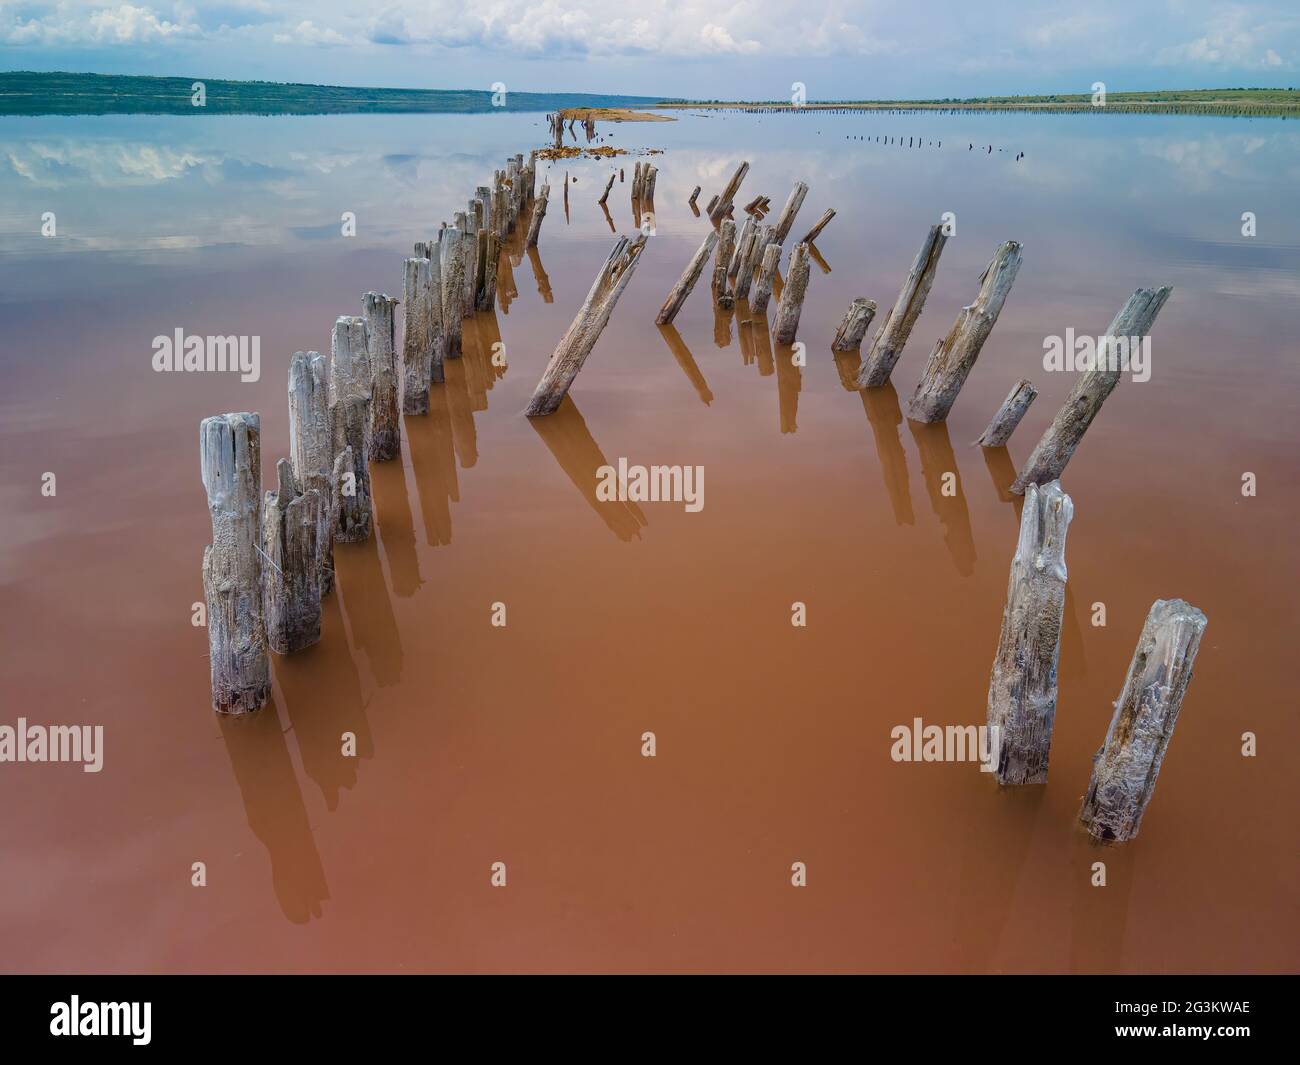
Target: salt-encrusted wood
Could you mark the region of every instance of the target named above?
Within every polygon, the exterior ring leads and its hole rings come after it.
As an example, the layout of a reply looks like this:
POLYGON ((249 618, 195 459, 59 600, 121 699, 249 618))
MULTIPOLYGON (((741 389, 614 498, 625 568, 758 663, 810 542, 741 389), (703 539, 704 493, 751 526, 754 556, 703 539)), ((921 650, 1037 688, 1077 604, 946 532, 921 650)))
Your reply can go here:
POLYGON ((898 297, 886 321, 876 336, 868 354, 863 360, 858 379, 859 387, 881 387, 887 383, 906 343, 912 329, 921 312, 935 276, 940 256, 948 238, 939 225, 934 225, 930 230, 914 261, 898 297))
POLYGON ((304 491, 316 490, 320 495, 321 505, 318 513, 317 552, 320 593, 325 596, 333 589, 334 577, 332 529, 330 522, 330 487, 333 464, 333 435, 328 390, 328 364, 325 356, 317 352, 300 352, 292 355, 288 377, 290 457, 296 484, 304 491))
POLYGON ((792 344, 795 340, 802 307, 810 277, 810 265, 807 244, 796 245, 792 254, 788 274, 780 296, 774 324, 773 337, 778 344, 792 344))
POLYGON ((340 542, 359 542, 370 538, 372 523, 372 509, 368 457, 368 445, 371 397, 365 321, 357 316, 342 316, 336 320, 331 345, 329 393, 337 474, 337 457, 348 447, 352 452, 351 478, 338 479, 334 487, 335 522, 334 539, 340 542))
POLYGON ((268 644, 274 652, 285 654, 303 649, 319 642, 321 627, 321 598, 317 560, 317 537, 321 524, 321 495, 315 488, 303 493, 295 480, 290 460, 282 458, 277 463, 277 489, 266 493, 263 510, 263 604, 268 644))
POLYGON ((371 370, 371 407, 370 444, 372 461, 388 461, 400 455, 399 381, 394 339, 394 308, 398 300, 385 294, 367 292, 363 298, 363 310, 369 346, 368 356, 371 370))
POLYGON ((839 326, 832 343, 832 350, 838 352, 858 351, 862 341, 876 313, 877 305, 875 301, 862 297, 854 299, 839 326))
POLYGON ((718 243, 719 235, 716 230, 710 230, 692 258, 678 281, 669 294, 656 318, 656 323, 662 325, 672 322, 697 282, 710 256, 718 243))
POLYGON ((234 413, 202 419, 200 431, 201 476, 207 495, 212 527, 212 543, 204 549, 202 571, 207 609, 212 705, 220 713, 246 713, 262 707, 272 692, 262 601, 260 504, 261 500, 260 451, 260 417, 254 413, 234 413))
POLYGON ((1021 379, 1011 390, 977 442, 983 448, 996 448, 1005 446, 1015 429, 1038 394, 1037 390, 1028 379, 1021 379))

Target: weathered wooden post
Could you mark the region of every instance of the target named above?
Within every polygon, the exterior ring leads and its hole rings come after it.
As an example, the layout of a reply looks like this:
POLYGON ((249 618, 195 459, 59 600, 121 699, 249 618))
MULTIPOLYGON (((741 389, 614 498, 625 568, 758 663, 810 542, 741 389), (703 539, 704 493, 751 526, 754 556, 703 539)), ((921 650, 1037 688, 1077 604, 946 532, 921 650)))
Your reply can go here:
POLYGON ((494 309, 496 300, 497 280, 501 248, 501 244, 494 231, 479 231, 478 242, 479 271, 482 279, 476 302, 476 309, 480 311, 490 311, 494 309))
POLYGON ((712 291, 717 305, 725 309, 733 305, 734 299, 729 289, 728 280, 728 270, 734 250, 736 235, 735 221, 724 219, 719 228, 720 239, 717 248, 717 253, 712 280, 712 291))
POLYGON ((333 460, 333 436, 328 394, 328 367, 325 357, 318 352, 299 352, 292 355, 288 377, 290 456, 296 485, 305 492, 314 490, 319 493, 321 504, 318 511, 317 554, 320 594, 327 595, 333 588, 334 578, 332 526, 329 522, 333 460))
POLYGON ((266 492, 263 515, 263 606, 268 644, 273 651, 283 655, 303 649, 319 642, 321 626, 321 597, 317 556, 317 538, 321 525, 321 494, 316 488, 303 492, 296 482, 290 460, 281 458, 277 464, 277 490, 266 492))
POLYGON ((962 309, 947 336, 936 344, 910 401, 908 415, 912 420, 926 423, 945 420, 981 350, 996 323, 1020 267, 1022 246, 1017 241, 1006 241, 998 249, 980 278, 981 286, 975 301, 962 309))
POLYGON ((812 244, 815 240, 834 217, 836 213, 834 209, 827 209, 819 220, 814 226, 802 239, 799 243, 805 243, 812 244))
POLYGON ((204 549, 202 571, 207 609, 212 705, 220 713, 246 713, 262 707, 272 692, 262 603, 260 506, 261 500, 260 451, 260 416, 255 413, 234 413, 202 419, 200 431, 201 474, 207 495, 212 527, 212 543, 204 549))
POLYGON ((540 230, 547 208, 550 188, 549 183, 544 183, 539 197, 535 201, 524 248, 533 248, 537 247, 540 230))
POLYGON ((778 344, 792 344, 795 339, 803 302, 810 277, 810 267, 807 244, 799 244, 793 251, 786 281, 781 293, 774 325, 773 336, 778 344))
POLYGON ((996 778, 1001 785, 1046 783, 1057 699, 1057 670, 1067 571, 1065 560, 1066 539, 1074 505, 1057 480, 1031 491, 1023 507, 1018 542, 1012 561, 1000 637, 990 679, 987 720, 991 752, 996 752, 996 778))
POLYGON ((352 459, 350 466, 334 485, 332 495, 337 514, 334 526, 334 540, 341 542, 360 542, 370 538, 372 522, 372 509, 368 460, 368 444, 371 396, 365 322, 361 317, 341 316, 336 320, 331 345, 329 392, 336 474, 342 451, 350 447, 352 459))
POLYGON ((716 224, 717 220, 713 218, 713 212, 719 201, 721 199, 716 193, 710 200, 706 208, 706 213, 716 224))
POLYGON ((877 305, 875 301, 862 297, 854 299, 839 326, 832 344, 832 350, 836 352, 858 351, 862 341, 876 313, 877 305))
POLYGON ((617 176, 616 173, 611 172, 606 186, 598 202, 599 205, 604 206, 606 203, 611 190, 617 176))
POLYGON ((678 281, 669 294, 656 318, 656 324, 663 325, 671 323, 679 311, 698 280, 719 239, 717 231, 710 229, 703 242, 692 258, 678 281))
POLYGON ((1028 379, 1021 379, 1012 389, 976 443, 983 448, 995 448, 1004 447, 1038 393, 1036 389, 1028 379))
POLYGON ((742 161, 709 213, 711 219, 716 222, 720 221, 732 206, 734 198, 749 169, 749 161, 742 161))
POLYGON ((756 223, 742 249, 741 261, 736 276, 734 293, 736 300, 748 300, 755 272, 761 262, 761 258, 767 245, 774 242, 774 228, 756 223))
POLYGON ((446 358, 460 358, 462 349, 462 309, 460 298, 465 266, 462 250, 461 230, 453 226, 443 231, 441 266, 442 270, 441 299, 442 323, 446 358))
POLYGON ((430 260, 424 256, 405 259, 404 282, 403 412, 409 415, 419 415, 428 413, 431 360, 429 356, 430 323, 429 318, 429 278, 430 260))
POLYGON ((557 409, 586 360, 610 317, 618 300, 631 278, 647 239, 643 234, 638 234, 635 239, 619 238, 598 275, 581 309, 554 351, 524 413, 531 418, 551 414, 557 409))
POLYGON ((738 231, 733 252, 728 266, 727 277, 730 287, 734 294, 736 280, 739 274, 741 264, 752 251, 752 244, 756 234, 756 223, 752 217, 746 217, 738 231))
MULTIPOLYGON (((1117 360, 1115 368, 1111 370, 1106 353, 1097 351, 1098 367, 1084 372, 1051 424, 1035 447, 1010 490, 1017 495, 1024 493, 1026 486, 1059 478, 1086 431, 1117 384, 1123 371, 1117 360)), ((1148 335, 1171 290, 1170 286, 1136 290, 1112 322, 1104 338, 1123 338, 1130 344, 1148 335)))
POLYGON ((371 389, 372 393, 370 435, 371 457, 373 461, 388 461, 400 455, 399 386, 395 352, 394 323, 394 307, 398 302, 396 298, 368 291, 363 298, 363 312, 369 344, 368 357, 371 370, 371 389))
POLYGON ((1146 808, 1150 800, 1191 678, 1193 667, 1207 619, 1204 613, 1182 600, 1156 600, 1148 614, 1101 749, 1094 757, 1092 773, 1079 816, 1080 822, 1097 840, 1123 842, 1136 837, 1146 808))
POLYGON ((631 185, 630 194, 631 200, 634 201, 641 199, 641 193, 643 178, 643 162, 637 161, 634 165, 634 173, 631 185))
POLYGON ((642 199, 643 203, 653 204, 655 188, 657 179, 657 168, 647 163, 645 173, 643 174, 642 199))
POLYGON ((697 184, 688 200, 688 205, 694 208, 697 206, 696 201, 702 190, 697 184))
POLYGON ((751 311, 758 317, 764 317, 770 298, 773 285, 782 251, 781 246, 769 242, 764 249, 760 267, 754 285, 752 298, 750 302, 751 311))
POLYGON ((800 180, 795 185, 778 219, 773 240, 776 243, 783 246, 799 210, 809 190, 809 186, 800 180))
POLYGON ((940 225, 931 226, 926 239, 916 257, 889 317, 875 338, 868 354, 864 359, 859 372, 859 388, 881 387, 888 382, 933 283, 939 259, 947 239, 940 225))

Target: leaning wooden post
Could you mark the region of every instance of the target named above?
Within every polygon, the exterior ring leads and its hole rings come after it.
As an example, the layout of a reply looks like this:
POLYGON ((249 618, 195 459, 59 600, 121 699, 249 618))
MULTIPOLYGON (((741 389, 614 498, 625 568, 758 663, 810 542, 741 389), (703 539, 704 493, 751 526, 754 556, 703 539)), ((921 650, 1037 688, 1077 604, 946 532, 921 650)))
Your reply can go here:
POLYGON ((549 183, 544 183, 541 189, 540 195, 535 201, 524 248, 533 248, 537 246, 540 230, 547 208, 550 188, 549 183))
POLYGON ((321 499, 316 540, 320 595, 327 595, 333 589, 334 577, 332 526, 329 521, 333 459, 333 437, 328 395, 328 365, 325 357, 318 352, 296 352, 291 359, 288 378, 290 457, 296 483, 303 492, 317 490, 321 499))
POLYGON ((728 282, 734 295, 736 280, 739 274, 741 264, 752 251, 753 242, 756 237, 756 228, 757 224, 752 217, 746 217, 737 234, 734 250, 727 271, 728 282))
POLYGON ((725 309, 733 306, 734 300, 728 285, 728 269, 733 254, 736 236, 736 228, 733 220, 722 220, 719 230, 720 236, 712 279, 712 292, 717 304, 725 309))
POLYGON ((835 216, 836 212, 832 209, 828 209, 810 231, 801 239, 800 243, 813 243, 818 236, 835 216))
POLYGON ((442 321, 446 358, 456 359, 462 355, 462 310, 460 300, 465 263, 462 251, 461 231, 454 226, 443 231, 443 242, 441 300, 442 321))
POLYGON ((234 413, 202 419, 200 431, 201 474, 207 495, 212 527, 212 543, 204 549, 202 571, 207 609, 212 705, 220 713, 246 713, 262 707, 272 692, 262 603, 260 506, 261 500, 260 450, 260 416, 255 413, 234 413))
POLYGON ((770 299, 772 288, 782 251, 781 246, 770 242, 764 249, 760 267, 753 288, 753 296, 750 302, 751 312, 760 317, 764 316, 770 299))
POLYGON ((1038 393, 1036 389, 1028 379, 1021 379, 1012 389, 976 443, 983 448, 995 448, 1004 447, 1038 393))
POLYGON ((656 324, 665 325, 672 322, 697 282, 710 256, 718 243, 719 235, 716 230, 710 230, 692 258, 678 281, 669 294, 656 318, 656 324))
POLYGON ((854 299, 839 326, 832 344, 832 350, 836 352, 858 351, 862 341, 876 313, 877 305, 875 301, 862 297, 854 299))
POLYGON ((1092 773, 1079 816, 1080 821, 1097 840, 1123 842, 1136 837, 1145 810, 1150 800, 1191 678, 1193 667, 1207 619, 1204 613, 1182 600, 1156 600, 1148 614, 1101 749, 1094 757, 1092 773))
POLYGON ((329 393, 336 471, 338 458, 345 449, 351 449, 352 461, 348 472, 353 476, 340 478, 333 486, 332 496, 337 514, 334 526, 334 540, 341 542, 360 542, 370 538, 372 522, 372 506, 368 465, 369 451, 368 446, 371 394, 364 320, 360 317, 342 316, 336 320, 331 345, 329 393))
POLYGON ((611 172, 606 186, 603 193, 598 201, 598 204, 604 206, 606 203, 611 190, 616 178, 616 173, 611 172))
POLYGON ((653 204, 655 188, 657 179, 657 168, 647 163, 645 175, 643 175, 642 198, 643 202, 653 204))
POLYGON ((731 178, 717 202, 710 210, 710 218, 716 222, 720 221, 732 205, 735 196, 749 169, 749 161, 743 161, 731 178))
POLYGON ((632 201, 638 201, 641 197, 641 191, 643 176, 643 166, 642 162, 638 161, 634 165, 634 173, 630 190, 630 197, 632 201))
POLYGON ((941 226, 935 224, 930 230, 914 261, 890 315, 876 337, 860 368, 858 380, 859 388, 883 387, 887 383, 923 306, 934 279, 939 259, 947 240, 941 226))
POLYGON ((747 240, 741 247, 741 259, 735 280, 734 295, 737 300, 748 300, 756 269, 760 264, 762 255, 768 244, 775 242, 773 227, 756 223, 747 240))
POLYGON ((1066 537, 1074 505, 1057 480, 1029 492, 1022 512, 1018 542, 1012 561, 1000 637, 990 679, 987 719, 997 781, 1005 785, 1046 783, 1057 696, 1057 669, 1067 574, 1065 559, 1066 537))
POLYGON ((774 242, 783 246, 799 210, 808 192, 809 186, 800 180, 795 185, 777 221, 774 242))
POLYGON ((388 461, 400 455, 399 387, 394 338, 394 307, 398 301, 393 297, 370 292, 363 297, 363 311, 369 345, 368 354, 371 372, 372 401, 371 406, 370 441, 372 461, 388 461))
POLYGON ((788 345, 794 342, 810 275, 810 264, 807 244, 799 244, 793 251, 787 277, 781 293, 775 320, 773 335, 777 343, 788 345))
POLYGON ((303 492, 295 479, 290 461, 282 458, 277 463, 277 490, 266 492, 263 513, 263 579, 263 604, 268 643, 273 652, 284 654, 304 649, 319 642, 321 626, 321 597, 317 559, 317 538, 321 525, 321 494, 316 488, 303 492))
POLYGON ((979 355, 999 316, 1021 264, 1021 243, 1006 240, 998 249, 980 278, 981 287, 973 303, 962 308, 948 335, 937 343, 931 354, 909 404, 908 417, 914 421, 929 423, 945 420, 979 355))
POLYGON ((688 200, 688 205, 694 207, 696 206, 696 201, 702 190, 697 184, 688 200))
POLYGON ((602 330, 608 322, 618 300, 631 278, 647 239, 644 234, 638 234, 635 239, 619 238, 596 279, 581 309, 554 351, 524 413, 530 417, 548 415, 557 409, 594 346, 602 330))
MULTIPOLYGON (((1100 367, 1084 372, 1067 399, 1029 457, 1010 490, 1015 494, 1023 494, 1027 485, 1059 478, 1086 431, 1117 384, 1124 369, 1117 358, 1115 368, 1110 368, 1108 355, 1098 350, 1097 357, 1100 367)), ((1136 338, 1140 344, 1150 332, 1157 316, 1171 291, 1171 286, 1155 289, 1137 289, 1112 322, 1103 340, 1103 347, 1110 348, 1109 338, 1123 338, 1130 346, 1136 338)))

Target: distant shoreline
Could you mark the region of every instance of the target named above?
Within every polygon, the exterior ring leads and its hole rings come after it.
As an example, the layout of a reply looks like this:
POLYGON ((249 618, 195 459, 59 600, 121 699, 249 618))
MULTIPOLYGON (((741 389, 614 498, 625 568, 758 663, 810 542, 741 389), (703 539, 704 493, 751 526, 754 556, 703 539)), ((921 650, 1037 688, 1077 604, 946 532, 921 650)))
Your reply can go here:
POLYGON ((1093 104, 1092 95, 1087 93, 914 100, 811 101, 797 105, 788 101, 665 101, 656 105, 663 109, 732 110, 753 112, 844 111, 927 111, 950 112, 1102 113, 1195 114, 1244 117, 1300 117, 1300 91, 1284 89, 1206 89, 1202 90, 1167 90, 1148 92, 1106 93, 1104 105, 1093 104))

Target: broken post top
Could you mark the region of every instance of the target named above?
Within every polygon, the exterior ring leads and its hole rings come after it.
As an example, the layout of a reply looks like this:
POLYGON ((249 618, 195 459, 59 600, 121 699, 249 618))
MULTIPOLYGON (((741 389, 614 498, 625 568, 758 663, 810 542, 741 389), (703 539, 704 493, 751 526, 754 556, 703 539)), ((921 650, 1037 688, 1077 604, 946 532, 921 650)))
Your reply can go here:
POLYGON ((357 316, 340 316, 335 323, 331 345, 329 391, 331 406, 336 402, 369 401, 371 394, 371 370, 369 365, 367 328, 364 318, 357 316))
POLYGON ((1068 579, 1065 558, 1066 537, 1073 514, 1073 503, 1069 495, 1064 492, 1059 479, 1040 486, 1031 486, 1026 494, 1015 558, 1016 565, 1035 572, 1048 573, 1063 583, 1068 579))
POLYGON ((256 413, 228 413, 202 419, 200 428, 201 475, 211 510, 225 510, 239 505, 258 504, 256 487, 260 482, 260 415, 256 413))

